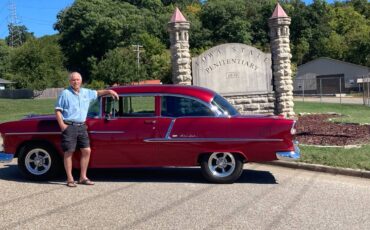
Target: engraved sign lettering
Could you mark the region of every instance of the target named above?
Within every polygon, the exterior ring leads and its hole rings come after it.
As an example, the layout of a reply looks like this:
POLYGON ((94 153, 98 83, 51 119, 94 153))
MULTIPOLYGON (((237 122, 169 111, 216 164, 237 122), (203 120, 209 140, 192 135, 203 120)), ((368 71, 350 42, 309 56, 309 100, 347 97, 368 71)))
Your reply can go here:
POLYGON ((239 77, 239 73, 235 72, 230 72, 229 74, 228 72, 226 78, 229 79, 238 79, 239 77))
POLYGON ((251 46, 235 43, 230 44, 225 44, 214 47, 203 53, 197 57, 193 58, 192 62, 193 84, 196 85, 206 87, 224 95, 241 95, 259 93, 267 93, 272 91, 271 81, 272 77, 271 62, 271 53, 265 53, 251 46))

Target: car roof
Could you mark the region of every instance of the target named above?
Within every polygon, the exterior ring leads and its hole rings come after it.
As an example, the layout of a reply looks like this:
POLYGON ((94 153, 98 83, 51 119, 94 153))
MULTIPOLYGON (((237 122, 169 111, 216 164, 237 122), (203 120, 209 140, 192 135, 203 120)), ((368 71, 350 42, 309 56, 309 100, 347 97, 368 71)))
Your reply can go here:
POLYGON ((209 89, 201 87, 196 86, 174 85, 162 85, 140 85, 120 86, 116 86, 109 88, 115 91, 119 94, 133 94, 137 93, 139 94, 144 93, 167 94, 183 95, 185 96, 194 97, 208 103, 212 100, 216 93, 209 89))

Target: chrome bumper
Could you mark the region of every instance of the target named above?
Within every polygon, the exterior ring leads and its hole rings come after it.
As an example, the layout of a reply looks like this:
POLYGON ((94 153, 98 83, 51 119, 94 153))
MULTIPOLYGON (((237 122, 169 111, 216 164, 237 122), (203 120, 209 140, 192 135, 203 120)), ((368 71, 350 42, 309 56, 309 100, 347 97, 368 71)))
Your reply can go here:
POLYGON ((294 141, 294 151, 278 152, 276 152, 276 156, 278 160, 296 160, 300 158, 300 150, 298 146, 298 141, 294 141))
POLYGON ((14 157, 14 154, 10 154, 2 152, 0 152, 0 163, 7 163, 12 161, 14 157))

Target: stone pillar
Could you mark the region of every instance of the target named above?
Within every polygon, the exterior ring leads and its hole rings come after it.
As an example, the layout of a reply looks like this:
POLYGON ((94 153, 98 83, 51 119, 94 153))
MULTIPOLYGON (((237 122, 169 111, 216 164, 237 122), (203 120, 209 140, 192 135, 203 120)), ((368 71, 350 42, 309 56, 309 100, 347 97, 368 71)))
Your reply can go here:
POLYGON ((177 7, 174 13, 171 18, 171 20, 168 24, 168 30, 170 34, 170 40, 171 46, 170 48, 171 52, 172 74, 172 80, 174 84, 192 85, 191 66, 191 58, 189 50, 189 37, 188 32, 191 24, 187 21, 178 8, 177 7))
POLYGON ((295 114, 293 109, 294 105, 293 100, 293 83, 291 75, 292 74, 291 67, 291 60, 290 42, 289 37, 290 31, 289 26, 291 22, 291 18, 286 14, 278 2, 271 18, 269 19, 268 23, 270 30, 269 37, 270 35, 270 43, 272 56, 273 70, 274 88, 276 100, 275 103, 275 114, 281 114, 287 117, 293 117, 295 114))

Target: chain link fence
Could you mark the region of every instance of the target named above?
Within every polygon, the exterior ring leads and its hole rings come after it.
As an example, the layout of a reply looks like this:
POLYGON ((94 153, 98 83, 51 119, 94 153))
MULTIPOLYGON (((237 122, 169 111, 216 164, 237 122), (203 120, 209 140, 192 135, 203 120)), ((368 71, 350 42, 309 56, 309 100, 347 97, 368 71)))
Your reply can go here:
POLYGON ((319 76, 306 76, 302 79, 294 79, 294 97, 296 101, 307 101, 326 102, 352 104, 361 104, 365 105, 370 106, 370 76, 362 76, 352 80, 346 81, 345 80, 343 75, 335 75, 331 76, 327 76, 323 77, 319 76))

